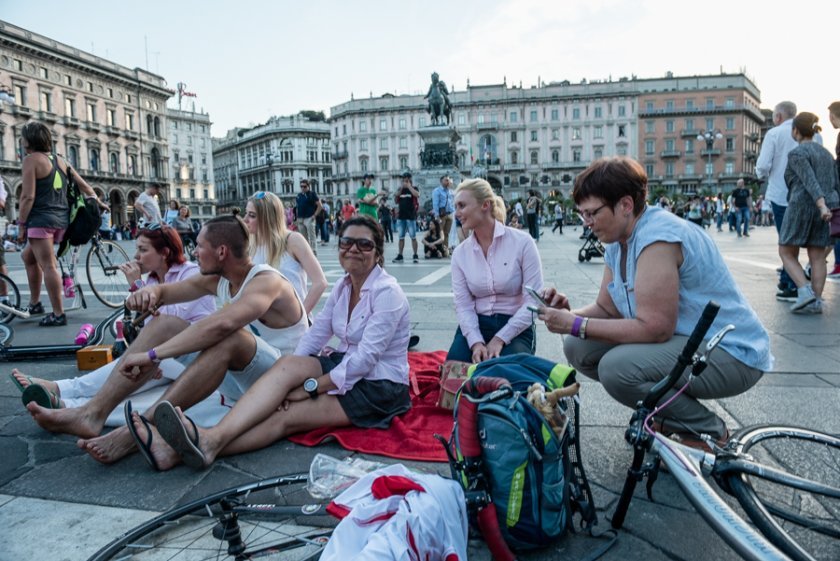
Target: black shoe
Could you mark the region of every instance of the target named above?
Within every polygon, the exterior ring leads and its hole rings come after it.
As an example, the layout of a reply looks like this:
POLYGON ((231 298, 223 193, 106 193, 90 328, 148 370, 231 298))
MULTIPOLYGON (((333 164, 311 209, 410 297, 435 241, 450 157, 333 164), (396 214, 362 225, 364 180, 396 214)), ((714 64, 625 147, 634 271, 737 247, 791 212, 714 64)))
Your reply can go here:
POLYGON ((797 302, 798 291, 795 287, 794 289, 789 289, 781 290, 775 294, 778 301, 797 302))
POLYGON ((413 257, 413 262, 415 263, 419 263, 419 258, 418 254, 414 254, 413 257))
POLYGON ((39 326, 66 326, 67 324, 66 314, 62 314, 57 317, 54 313, 50 313, 50 314, 46 316, 39 322, 39 326))
POLYGON ((41 302, 38 302, 34 304, 30 303, 27 310, 30 315, 40 315, 46 313, 41 302))
POLYGON ((403 262, 404 260, 402 254, 398 254, 398 256, 394 259, 393 260, 394 263, 403 262))
POLYGON ((408 347, 410 349, 417 346, 418 342, 419 344, 420 337, 416 335, 411 335, 409 340, 408 347))

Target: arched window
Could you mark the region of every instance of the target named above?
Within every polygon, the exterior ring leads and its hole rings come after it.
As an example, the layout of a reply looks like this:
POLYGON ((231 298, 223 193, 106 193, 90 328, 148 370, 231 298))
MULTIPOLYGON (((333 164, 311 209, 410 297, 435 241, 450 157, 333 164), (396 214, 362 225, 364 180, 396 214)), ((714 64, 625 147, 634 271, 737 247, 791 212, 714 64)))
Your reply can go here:
POLYGON ((154 136, 158 138, 161 136, 160 133, 160 121, 159 117, 155 117, 154 120, 154 136))
POLYGON ((531 151, 530 156, 530 163, 533 165, 537 165, 539 162, 539 155, 538 151, 531 151))
POLYGON ((136 156, 130 153, 127 160, 127 173, 130 175, 136 175, 136 156))
POLYGON ((93 171, 98 171, 100 168, 100 157, 99 150, 93 147, 90 151, 90 169, 93 171))
POLYGON ((161 161, 160 154, 157 148, 153 148, 151 152, 151 174, 152 178, 156 178, 161 177, 161 161))
POLYGON ((119 161, 118 156, 116 152, 111 152, 109 156, 109 168, 112 173, 119 173, 119 161))
POLYGON ((510 154, 510 158, 511 164, 518 164, 518 152, 516 151, 511 151, 510 154))
POLYGON ((552 153, 552 162, 555 163, 559 163, 559 151, 557 150, 553 150, 552 153))
POLYGON ((369 171, 368 170, 368 158, 364 157, 363 157, 359 159, 360 165, 360 171, 365 172, 369 171))
POLYGON ((72 167, 78 168, 78 151, 76 147, 72 145, 68 147, 68 159, 72 167))
POLYGON ((154 128, 153 119, 152 115, 147 115, 147 131, 148 135, 152 136, 154 132, 154 128))

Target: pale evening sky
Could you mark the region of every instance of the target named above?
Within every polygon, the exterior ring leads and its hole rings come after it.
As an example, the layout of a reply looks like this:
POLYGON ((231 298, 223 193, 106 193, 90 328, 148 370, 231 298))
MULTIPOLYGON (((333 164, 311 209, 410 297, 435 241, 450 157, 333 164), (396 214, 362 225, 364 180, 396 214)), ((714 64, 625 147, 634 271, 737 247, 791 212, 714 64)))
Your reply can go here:
POLYGON ((617 79, 623 76, 660 77, 670 70, 676 76, 746 71, 760 89, 762 107, 770 108, 781 100, 793 100, 800 109, 815 112, 831 138, 826 107, 840 97, 840 80, 836 70, 840 1, 822 0, 779 3, 754 0, 679 2, 664 0, 509 0, 299 1, 209 0, 201 2, 145 0, 136 4, 97 0, 72 2, 45 0, 35 2, 0 0, 0 19, 133 68, 145 67, 165 77, 170 88, 183 81, 197 94, 196 107, 210 113, 214 136, 221 136, 231 127, 262 123, 272 115, 289 115, 303 109, 324 110, 350 99, 386 93, 414 93, 426 88, 433 69, 452 88, 463 90, 468 78, 473 85, 499 83, 534 85, 538 82, 617 79))

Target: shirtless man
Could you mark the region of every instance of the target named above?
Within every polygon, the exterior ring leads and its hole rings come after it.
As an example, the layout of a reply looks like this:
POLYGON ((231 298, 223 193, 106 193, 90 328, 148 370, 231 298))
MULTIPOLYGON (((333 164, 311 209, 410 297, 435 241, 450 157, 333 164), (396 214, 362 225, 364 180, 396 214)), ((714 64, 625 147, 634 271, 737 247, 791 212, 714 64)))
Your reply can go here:
MULTIPOLYGON (((236 400, 283 354, 291 354, 308 326, 307 316, 291 284, 271 266, 252 265, 248 252, 248 232, 242 220, 233 216, 221 216, 206 222, 198 236, 196 252, 201 273, 183 281, 144 288, 132 294, 126 303, 131 310, 146 311, 164 303, 187 302, 206 295, 216 295, 223 304, 215 313, 191 325, 175 317, 157 318, 152 329, 144 329, 96 396, 83 407, 67 409, 45 409, 32 402, 27 405, 29 412, 41 427, 51 431, 79 436, 78 446, 102 463, 112 463, 132 452, 138 443, 152 467, 163 470, 177 464, 178 458, 159 436, 151 424, 132 435, 128 427, 122 427, 99 437, 108 415, 121 401, 158 372, 157 365, 161 359, 199 353, 161 398, 185 409, 207 397, 218 388, 227 402, 236 400), (255 335, 249 325, 261 335, 255 335)), ((145 417, 152 418, 157 403, 145 412, 145 417)))

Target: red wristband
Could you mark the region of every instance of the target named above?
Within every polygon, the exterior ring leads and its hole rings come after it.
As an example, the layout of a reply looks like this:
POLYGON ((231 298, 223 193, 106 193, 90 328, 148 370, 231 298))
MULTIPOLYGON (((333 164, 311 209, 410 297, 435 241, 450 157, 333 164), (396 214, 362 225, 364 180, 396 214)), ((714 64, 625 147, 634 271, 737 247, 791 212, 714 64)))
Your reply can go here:
POLYGON ((583 318, 580 316, 575 316, 572 327, 570 331, 570 334, 575 337, 580 337, 580 328, 583 322, 583 318))

